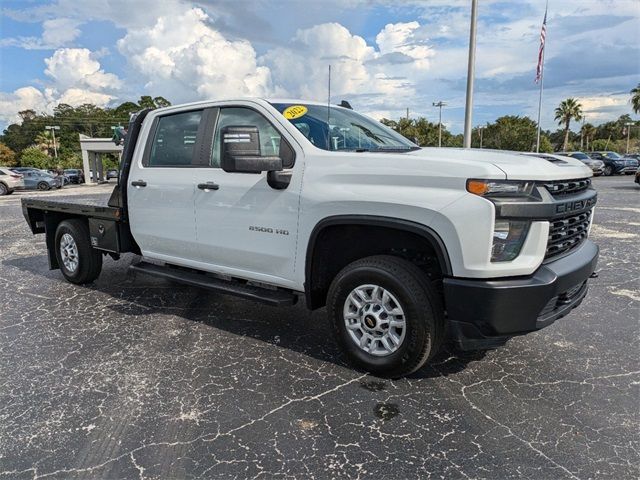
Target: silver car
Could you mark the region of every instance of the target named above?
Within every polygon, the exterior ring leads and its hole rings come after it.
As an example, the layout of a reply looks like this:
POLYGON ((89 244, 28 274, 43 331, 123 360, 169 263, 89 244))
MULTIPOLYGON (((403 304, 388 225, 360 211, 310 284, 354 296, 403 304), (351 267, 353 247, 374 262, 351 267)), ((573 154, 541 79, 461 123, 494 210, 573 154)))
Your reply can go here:
POLYGON ((561 152, 556 154, 558 155, 567 156, 579 160, 584 163, 592 169, 594 176, 599 176, 604 174, 605 170, 605 163, 601 160, 593 159, 583 152, 577 151, 572 152, 561 152))
POLYGON ((0 167, 0 196, 12 194, 16 190, 24 189, 24 185, 25 186, 23 177, 20 173, 12 172, 9 168, 5 167, 0 167))
POLYGON ((53 188, 62 188, 62 180, 60 177, 56 177, 45 171, 33 168, 22 167, 18 167, 10 170, 16 173, 22 174, 24 179, 24 189, 35 189, 43 191, 49 190, 53 188))

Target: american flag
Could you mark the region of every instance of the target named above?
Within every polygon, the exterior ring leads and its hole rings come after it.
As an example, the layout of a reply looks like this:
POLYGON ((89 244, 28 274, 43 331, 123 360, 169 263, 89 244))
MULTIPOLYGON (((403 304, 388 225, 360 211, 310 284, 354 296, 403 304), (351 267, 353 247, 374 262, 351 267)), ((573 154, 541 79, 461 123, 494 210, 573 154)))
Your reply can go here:
POLYGON ((540 36, 540 44, 538 57, 538 61, 536 71, 535 83, 537 83, 541 80, 543 69, 543 62, 544 52, 546 33, 547 9, 545 7, 545 13, 542 25, 540 36))

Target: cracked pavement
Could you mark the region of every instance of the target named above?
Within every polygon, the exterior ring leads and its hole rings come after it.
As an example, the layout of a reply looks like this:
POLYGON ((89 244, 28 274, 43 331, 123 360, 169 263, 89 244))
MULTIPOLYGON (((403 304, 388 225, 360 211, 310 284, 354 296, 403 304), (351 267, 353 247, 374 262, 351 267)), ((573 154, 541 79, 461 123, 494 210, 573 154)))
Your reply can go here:
MULTIPOLYGON (((445 349, 432 363, 410 377, 395 381, 379 379, 349 368, 334 342, 323 310, 311 313, 303 306, 275 308, 127 272, 135 256, 126 254, 118 263, 107 258, 101 277, 89 287, 66 283, 59 271, 48 271, 43 235, 31 236, 18 203, 24 192, 0 198, 0 479, 163 478, 526 478, 539 479, 640 478, 640 263, 637 256, 640 237, 640 190, 630 176, 593 179, 600 196, 591 237, 600 245, 599 277, 590 281, 590 293, 580 307, 545 330, 514 339, 497 351, 466 353, 445 349)), ((112 187, 104 186, 37 194, 50 195, 106 191, 112 187)))

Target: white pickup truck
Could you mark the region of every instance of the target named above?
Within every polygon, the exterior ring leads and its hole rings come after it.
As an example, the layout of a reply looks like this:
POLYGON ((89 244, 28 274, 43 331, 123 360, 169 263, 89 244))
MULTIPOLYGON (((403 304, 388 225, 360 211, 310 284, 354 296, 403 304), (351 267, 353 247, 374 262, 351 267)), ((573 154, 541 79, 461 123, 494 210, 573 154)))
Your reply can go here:
POLYGON ((338 342, 355 365, 381 376, 401 377, 421 367, 447 339, 463 349, 497 348, 511 337, 544 328, 579 305, 587 293, 587 281, 595 269, 599 248, 588 239, 596 197, 589 168, 575 159, 486 150, 421 148, 380 123, 353 111, 345 101, 339 107, 305 101, 247 99, 196 103, 140 112, 131 118, 124 149, 119 182, 109 200, 83 197, 23 199, 23 213, 33 233, 46 233, 50 269, 60 269, 68 281, 79 284, 92 282, 101 272, 103 254, 117 259, 125 251, 141 255, 142 261, 131 266, 136 271, 276 305, 291 305, 303 296, 309 309, 325 307, 338 342))

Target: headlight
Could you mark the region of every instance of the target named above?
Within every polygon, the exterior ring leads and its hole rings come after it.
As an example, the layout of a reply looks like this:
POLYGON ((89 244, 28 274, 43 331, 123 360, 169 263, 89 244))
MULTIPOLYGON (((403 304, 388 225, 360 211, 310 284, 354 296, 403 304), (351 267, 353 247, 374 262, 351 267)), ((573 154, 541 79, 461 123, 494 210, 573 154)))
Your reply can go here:
POLYGON ((468 192, 481 196, 510 197, 526 197, 532 194, 535 182, 527 181, 489 180, 468 179, 466 186, 468 192))
POLYGON ((493 241, 491 259, 492 262, 497 262, 510 261, 518 256, 526 237, 529 227, 529 222, 525 221, 514 221, 497 219, 494 226, 493 241))

